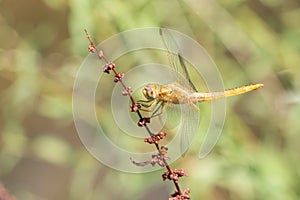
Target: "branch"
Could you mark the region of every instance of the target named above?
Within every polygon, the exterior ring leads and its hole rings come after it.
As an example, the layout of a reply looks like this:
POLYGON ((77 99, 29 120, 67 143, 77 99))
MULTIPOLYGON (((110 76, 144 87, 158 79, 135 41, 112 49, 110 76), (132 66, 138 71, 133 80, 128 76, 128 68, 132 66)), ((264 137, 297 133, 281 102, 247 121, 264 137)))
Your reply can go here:
POLYGON ((86 36, 90 43, 88 50, 91 53, 97 53, 99 60, 104 60, 105 64, 103 68, 103 72, 109 74, 113 71, 114 77, 114 83, 120 82, 124 89, 122 93, 130 98, 131 104, 130 108, 129 108, 131 112, 136 112, 139 118, 138 126, 143 127, 146 129, 150 137, 149 138, 145 138, 145 142, 150 144, 154 144, 159 154, 153 155, 152 154, 152 158, 148 161, 140 162, 133 161, 131 158, 132 163, 138 166, 144 166, 148 164, 154 165, 157 164, 162 167, 166 167, 167 171, 162 175, 163 180, 167 179, 172 180, 176 188, 175 192, 169 200, 186 200, 191 198, 189 197, 190 189, 189 188, 185 189, 183 194, 178 183, 178 179, 183 176, 187 176, 187 173, 183 169, 179 170, 173 170, 166 161, 170 158, 166 156, 168 148, 159 145, 159 141, 165 137, 167 133, 161 132, 157 134, 152 133, 147 124, 151 122, 149 117, 143 117, 140 111, 141 105, 137 103, 134 99, 132 95, 132 89, 125 84, 122 79, 124 78, 124 73, 120 73, 116 71, 116 65, 108 60, 106 56, 104 55, 103 51, 98 49, 91 38, 86 29, 84 29, 86 36))

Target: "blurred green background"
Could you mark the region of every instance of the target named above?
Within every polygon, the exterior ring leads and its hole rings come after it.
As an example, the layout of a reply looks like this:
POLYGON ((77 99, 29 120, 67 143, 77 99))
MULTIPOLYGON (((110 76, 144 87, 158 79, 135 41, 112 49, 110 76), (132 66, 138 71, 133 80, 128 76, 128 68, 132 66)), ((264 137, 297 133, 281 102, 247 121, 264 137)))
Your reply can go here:
MULTIPOLYGON (((206 49, 218 66, 226 88, 259 82, 266 84, 264 88, 249 94, 228 99, 227 116, 223 133, 214 151, 205 159, 199 160, 197 156, 200 140, 196 140, 187 156, 174 163, 171 167, 184 169, 190 174, 179 182, 183 189, 190 187, 192 199, 228 200, 291 199, 300 199, 300 147, 299 143, 300 125, 300 2, 296 0, 252 0, 212 1, 208 0, 164 1, 152 0, 126 1, 32 0, 23 1, 11 0, 0 0, 0 111, 0 180, 19 200, 140 199, 167 199, 174 189, 172 182, 162 182, 161 175, 164 170, 146 174, 127 174, 113 170, 103 165, 91 156, 82 145, 75 129, 72 116, 72 89, 76 73, 87 52, 88 43, 82 29, 87 28, 97 44, 117 33, 133 28, 162 26, 180 31, 194 38, 206 49)), ((203 119, 207 110, 204 105, 203 119)))

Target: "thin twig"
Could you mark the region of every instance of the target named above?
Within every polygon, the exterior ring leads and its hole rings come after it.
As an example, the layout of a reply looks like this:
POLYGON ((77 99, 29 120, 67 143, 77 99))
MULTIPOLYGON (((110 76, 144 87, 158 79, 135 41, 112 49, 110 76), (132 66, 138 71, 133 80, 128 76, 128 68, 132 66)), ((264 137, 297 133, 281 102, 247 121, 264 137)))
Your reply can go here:
POLYGON ((178 183, 178 178, 182 176, 188 176, 183 170, 173 170, 170 166, 166 160, 167 157, 165 156, 167 148, 160 146, 158 141, 163 138, 156 139, 158 140, 152 138, 156 138, 158 134, 152 133, 150 129, 147 125, 147 123, 150 123, 150 118, 143 117, 140 111, 141 105, 137 104, 134 99, 132 95, 132 91, 130 87, 127 87, 123 80, 124 74, 122 73, 118 73, 115 68, 115 64, 109 61, 102 51, 98 49, 91 38, 86 29, 84 29, 86 36, 90 43, 89 48, 88 46, 88 51, 92 53, 97 53, 99 59, 104 60, 105 64, 103 71, 109 74, 111 70, 114 74, 114 82, 120 82, 124 90, 123 94, 128 95, 132 104, 129 111, 136 112, 139 117, 139 121, 138 125, 144 127, 147 131, 150 137, 147 141, 149 143, 154 144, 158 152, 159 158, 163 163, 162 165, 166 167, 167 171, 163 175, 163 180, 167 179, 172 180, 176 188, 175 192, 170 199, 174 200, 178 199, 179 200, 183 200, 190 199, 188 193, 189 195, 190 190, 186 189, 183 194, 178 183))

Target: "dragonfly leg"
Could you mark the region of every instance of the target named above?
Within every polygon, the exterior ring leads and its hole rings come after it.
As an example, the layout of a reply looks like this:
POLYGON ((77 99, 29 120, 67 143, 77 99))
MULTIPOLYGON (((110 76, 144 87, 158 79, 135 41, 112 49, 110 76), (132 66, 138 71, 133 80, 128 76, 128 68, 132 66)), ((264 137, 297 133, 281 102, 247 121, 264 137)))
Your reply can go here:
POLYGON ((154 102, 151 102, 147 104, 145 103, 137 102, 143 107, 139 109, 143 111, 151 112, 153 109, 152 109, 154 102))
POLYGON ((138 103, 144 108, 139 109, 146 112, 151 112, 156 108, 157 102, 153 100, 152 101, 144 100, 140 100, 136 102, 138 103))
POLYGON ((140 108, 140 110, 147 112, 152 112, 151 116, 149 117, 151 118, 161 115, 163 111, 163 108, 164 102, 160 101, 159 102, 154 100, 150 101, 146 100, 140 100, 136 102, 138 103, 144 108, 140 108))
POLYGON ((151 100, 152 101, 146 100, 138 100, 137 103, 146 108, 148 108, 152 106, 155 101, 151 100))
POLYGON ((164 101, 163 103, 162 101, 158 103, 155 107, 155 109, 150 118, 157 117, 155 116, 159 116, 163 113, 164 105, 164 101))

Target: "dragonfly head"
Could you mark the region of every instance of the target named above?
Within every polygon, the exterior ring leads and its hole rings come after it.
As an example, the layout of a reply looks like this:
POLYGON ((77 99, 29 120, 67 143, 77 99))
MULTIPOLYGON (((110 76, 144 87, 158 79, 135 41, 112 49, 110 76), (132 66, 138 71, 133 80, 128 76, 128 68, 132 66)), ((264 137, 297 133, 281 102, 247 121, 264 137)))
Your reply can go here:
POLYGON ((144 87, 143 92, 144 97, 148 100, 153 100, 157 98, 156 84, 148 84, 148 85, 144 87))

